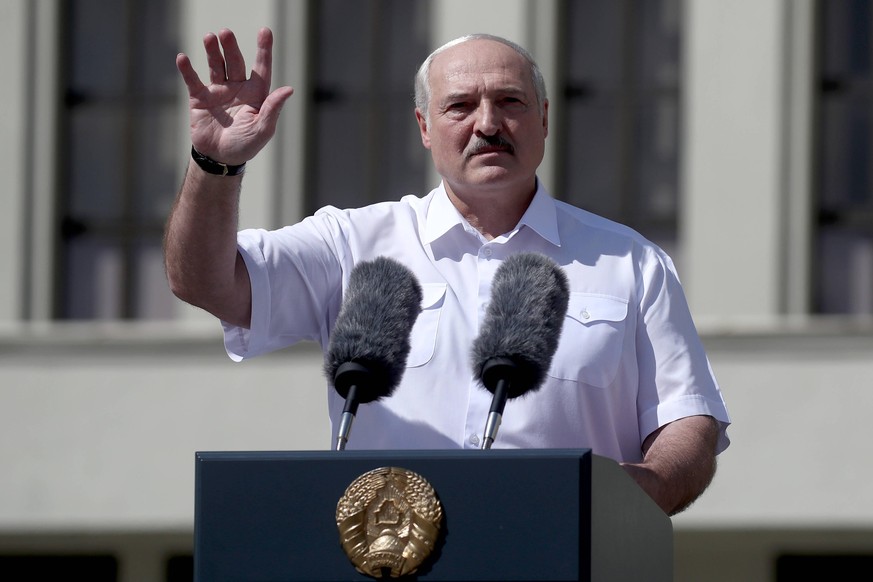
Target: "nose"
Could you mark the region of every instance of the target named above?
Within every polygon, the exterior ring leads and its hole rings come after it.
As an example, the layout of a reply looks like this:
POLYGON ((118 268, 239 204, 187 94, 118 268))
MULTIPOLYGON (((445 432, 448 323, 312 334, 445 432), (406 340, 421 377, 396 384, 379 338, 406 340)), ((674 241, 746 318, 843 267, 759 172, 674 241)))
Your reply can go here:
POLYGON ((494 104, 487 100, 482 100, 478 107, 475 127, 475 131, 479 134, 486 136, 494 136, 499 132, 501 123, 499 111, 494 104))

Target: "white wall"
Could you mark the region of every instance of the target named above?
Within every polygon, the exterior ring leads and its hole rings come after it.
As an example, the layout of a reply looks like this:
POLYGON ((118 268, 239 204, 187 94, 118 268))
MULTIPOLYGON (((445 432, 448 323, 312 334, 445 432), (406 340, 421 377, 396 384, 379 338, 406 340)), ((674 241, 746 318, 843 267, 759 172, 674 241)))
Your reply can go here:
POLYGON ((873 372, 873 339, 868 333, 856 337, 824 334, 818 335, 750 335, 707 339, 706 343, 734 423, 729 432, 733 445, 719 458, 718 474, 712 486, 691 510, 675 519, 677 526, 736 528, 873 528, 873 465, 869 461, 869 411, 873 409, 873 390, 869 390, 873 372))
POLYGON ((95 330, 77 326, 27 338, 4 338, 0 343, 0 466, 13 469, 0 471, 0 532, 73 530, 170 531, 190 529, 193 523, 194 453, 200 450, 314 450, 331 448, 320 351, 308 345, 241 364, 232 363, 224 352, 216 323, 212 332, 156 331, 151 327, 95 330))
POLYGON ((0 44, 4 57, 4 72, 7 85, 0 97, 0 171, 5 186, 0 194, 4 210, 0 219, 0 306, 0 322, 16 321, 22 318, 46 320, 50 313, 55 275, 52 270, 52 232, 54 216, 55 171, 58 75, 56 56, 60 39, 59 3, 49 0, 1 0, 0 5, 0 44))
MULTIPOLYGON (((27 104, 29 83, 17 82, 9 85, 0 95, 0 111, 17 113, 0 115, 0 176, 4 177, 6 187, 0 196, 4 209, 0 216, 0 273, 22 273, 22 264, 21 244, 24 239, 23 221, 25 194, 27 187, 26 163, 28 152, 21 145, 27 142, 27 104)), ((0 7, 0 52, 17 56, 27 54, 28 6, 23 3, 1 2, 0 7)), ((22 285, 19 277, 8 276, 0 278, 0 320, 14 320, 20 314, 22 285)), ((30 78, 29 67, 33 65, 29 59, 17 58, 5 62, 4 69, 8 79, 25 80, 30 78)))
POLYGON ((683 82, 684 116, 682 213, 680 234, 684 260, 683 277, 693 312, 700 317, 719 317, 752 322, 780 313, 782 270, 782 194, 783 183, 782 148, 783 127, 785 3, 781 0, 697 0, 686 3, 686 42, 683 82))
MULTIPOLYGON (((193 512, 193 454, 199 450, 323 450, 331 447, 320 353, 312 344, 236 365, 224 356, 219 334, 206 332, 165 334, 148 328, 97 336, 73 328, 60 335, 0 342, 0 465, 16 469, 0 472, 0 531, 84 528, 88 530, 126 529, 150 531, 191 527, 193 512)), ((873 339, 866 337, 761 336, 706 339, 707 346, 735 423, 729 433, 733 444, 720 458, 718 477, 708 492, 687 512, 675 518, 677 528, 700 528, 873 527, 873 472, 867 448, 868 411, 872 409, 873 339)))

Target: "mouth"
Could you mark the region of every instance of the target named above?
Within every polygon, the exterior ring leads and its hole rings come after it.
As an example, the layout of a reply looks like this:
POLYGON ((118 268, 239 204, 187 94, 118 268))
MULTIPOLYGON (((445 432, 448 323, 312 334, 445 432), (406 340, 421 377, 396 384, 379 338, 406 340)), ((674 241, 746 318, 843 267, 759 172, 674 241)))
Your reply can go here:
POLYGON ((468 155, 468 158, 480 156, 489 156, 503 154, 514 155, 514 148, 508 144, 503 144, 501 145, 486 145, 474 148, 472 150, 468 155))
POLYGON ((505 153, 512 154, 512 148, 508 147, 494 146, 488 146, 490 147, 480 148, 474 151, 471 155, 475 156, 478 155, 482 155, 500 153, 505 153))

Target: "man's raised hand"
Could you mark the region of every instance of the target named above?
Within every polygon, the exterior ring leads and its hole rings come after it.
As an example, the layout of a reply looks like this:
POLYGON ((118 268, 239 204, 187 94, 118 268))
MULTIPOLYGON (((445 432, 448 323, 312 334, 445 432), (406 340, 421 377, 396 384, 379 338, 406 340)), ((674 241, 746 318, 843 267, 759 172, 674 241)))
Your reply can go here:
POLYGON ((248 79, 245 63, 234 33, 228 29, 222 29, 216 34, 209 33, 204 38, 210 81, 208 86, 203 84, 186 54, 178 54, 176 64, 183 78, 189 93, 190 124, 192 145, 200 152, 222 163, 233 165, 243 164, 253 158, 274 135, 282 106, 294 90, 284 85, 270 92, 273 36, 269 28, 263 28, 258 32, 255 64, 248 79))

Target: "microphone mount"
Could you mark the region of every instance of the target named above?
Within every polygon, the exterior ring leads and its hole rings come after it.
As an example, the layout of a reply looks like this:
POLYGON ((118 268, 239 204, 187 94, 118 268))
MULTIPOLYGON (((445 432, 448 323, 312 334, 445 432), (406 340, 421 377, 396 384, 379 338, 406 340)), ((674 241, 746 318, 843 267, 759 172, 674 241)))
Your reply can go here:
POLYGON ((352 425, 360 402, 360 395, 368 393, 368 389, 372 382, 374 374, 370 368, 358 362, 350 361, 338 366, 334 380, 334 386, 340 394, 345 396, 345 403, 337 434, 336 451, 344 450, 350 434, 352 425))
POLYGON ((485 427, 482 449, 490 449, 495 439, 502 420, 502 415, 512 387, 510 379, 518 369, 518 364, 509 357, 492 357, 484 364, 481 375, 483 385, 494 394, 485 427))

